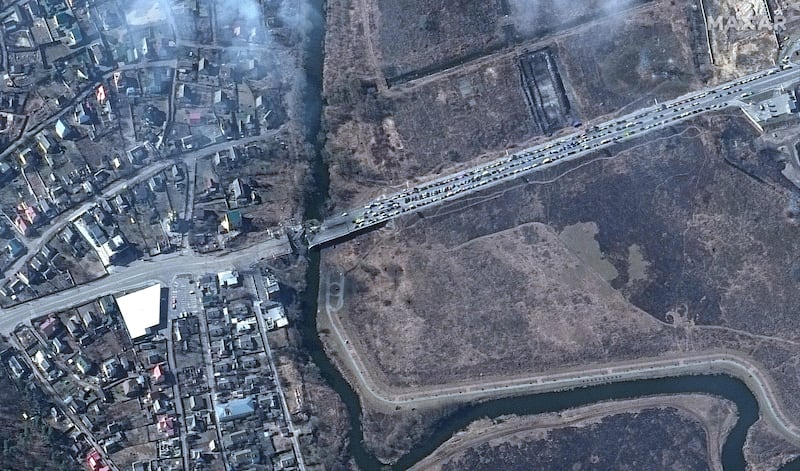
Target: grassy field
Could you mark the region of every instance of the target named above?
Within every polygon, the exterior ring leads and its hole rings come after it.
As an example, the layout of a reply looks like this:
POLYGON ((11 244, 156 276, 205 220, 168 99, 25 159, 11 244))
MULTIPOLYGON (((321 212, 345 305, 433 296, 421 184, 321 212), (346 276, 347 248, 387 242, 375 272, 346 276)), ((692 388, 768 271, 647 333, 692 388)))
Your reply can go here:
POLYGON ((345 273, 345 302, 335 314, 343 322, 348 340, 366 363, 372 377, 387 387, 403 389, 530 375, 563 367, 722 348, 739 351, 756 359, 770 375, 790 416, 800 413, 800 399, 793 393, 800 385, 800 331, 793 308, 800 302, 800 237, 793 211, 797 198, 780 172, 788 155, 756 136, 743 119, 717 115, 665 130, 580 162, 565 164, 447 206, 409 216, 388 227, 323 251, 323 270, 345 273))
MULTIPOLYGON (((336 13, 329 17, 326 52, 338 58, 325 63, 325 96, 326 150, 331 176, 332 211, 343 211, 381 193, 429 175, 471 164, 502 153, 505 149, 524 146, 541 138, 528 108, 520 80, 518 58, 525 51, 551 47, 575 117, 584 122, 630 107, 649 106, 655 99, 664 100, 698 87, 709 77, 706 44, 695 41, 697 29, 703 22, 690 21, 697 13, 683 5, 656 2, 619 17, 603 17, 593 22, 579 21, 574 28, 547 30, 535 39, 523 40, 514 48, 488 49, 463 65, 453 64, 432 69, 420 77, 385 89, 386 74, 365 59, 371 43, 361 15, 336 13)), ((415 34, 406 23, 398 24, 381 15, 377 34, 391 38, 392 47, 404 50, 409 45, 397 36, 415 34)), ((358 0, 335 0, 344 10, 358 8, 358 0)), ((446 22, 471 21, 472 11, 450 18, 446 22)), ((447 52, 448 37, 439 38, 440 52, 447 52)), ((383 61, 391 64, 391 56, 383 52, 383 61)), ((481 7, 494 8, 491 1, 481 7)), ((394 2, 391 11, 403 4, 394 2)))

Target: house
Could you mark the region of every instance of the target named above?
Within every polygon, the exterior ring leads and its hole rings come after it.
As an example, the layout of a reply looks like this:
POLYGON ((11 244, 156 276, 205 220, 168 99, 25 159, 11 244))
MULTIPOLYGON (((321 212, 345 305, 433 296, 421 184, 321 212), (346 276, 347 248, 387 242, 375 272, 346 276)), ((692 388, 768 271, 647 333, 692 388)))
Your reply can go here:
POLYGON ((149 187, 151 191, 156 192, 161 192, 165 191, 166 187, 165 182, 166 184, 165 176, 161 173, 159 173, 150 178, 148 182, 149 187))
POLYGON ((11 238, 6 246, 6 250, 10 258, 15 259, 23 255, 27 252, 27 248, 16 238, 11 238))
POLYGON ((141 49, 141 53, 142 57, 144 57, 148 55, 152 50, 150 39, 151 38, 143 37, 142 40, 141 49))
POLYGON ((75 359, 75 365, 79 372, 85 375, 91 374, 94 370, 94 365, 92 362, 82 355, 78 355, 75 359))
POLYGON ((37 143, 43 154, 53 154, 58 152, 59 148, 58 144, 48 135, 42 132, 36 135, 36 139, 37 143))
POLYGON ((38 255, 30 259, 29 265, 31 269, 35 271, 40 273, 44 273, 47 269, 48 265, 49 265, 47 259, 41 256, 42 255, 38 255))
POLYGON ((225 232, 230 232, 237 231, 241 229, 243 224, 243 219, 240 210, 230 210, 225 213, 221 225, 225 232))
POLYGON ((192 411, 202 410, 207 408, 207 404, 205 398, 194 396, 190 396, 189 401, 189 406, 192 411))
POLYGON ((153 409, 156 414, 162 414, 166 412, 170 409, 170 404, 168 400, 164 399, 158 399, 153 402, 153 409))
POLYGON ((71 226, 67 225, 63 230, 61 234, 61 238, 66 244, 71 245, 77 240, 77 235, 71 226))
POLYGON ((84 309, 79 311, 80 318, 84 326, 88 329, 94 329, 97 325, 97 320, 95 316, 93 311, 84 309))
POLYGON ((29 222, 25 220, 22 216, 18 215, 14 219, 14 227, 21 235, 26 236, 30 235, 32 228, 29 222))
POLYGON ((248 442, 248 432, 245 430, 241 430, 228 434, 223 434, 223 445, 229 449, 236 448, 243 444, 248 442))
POLYGON ((100 468, 104 466, 100 455, 98 451, 93 449, 87 456, 86 460, 89 467, 92 471, 100 471, 100 468))
POLYGON ((123 391, 126 397, 133 398, 139 396, 141 391, 140 387, 138 383, 135 379, 131 378, 123 382, 123 391))
POLYGON ((42 255, 48 260, 52 260, 58 253, 58 251, 53 248, 49 245, 46 245, 41 249, 40 254, 42 255))
POLYGON ((83 125, 89 125, 92 121, 92 117, 87 107, 84 103, 79 103, 75 108, 74 114, 76 123, 83 125))
POLYGON ((59 118, 56 122, 55 127, 55 132, 58 138, 63 140, 68 138, 72 136, 72 129, 63 118, 59 118))
POLYGON ((154 367, 152 374, 152 378, 155 384, 163 384, 166 380, 166 374, 165 367, 159 364, 154 367))
POLYGON ((169 416, 163 416, 158 419, 157 428, 160 432, 164 434, 168 437, 174 436, 176 432, 175 430, 174 421, 173 417, 169 416))
POLYGON ((149 365, 157 365, 163 361, 161 356, 158 352, 154 352, 147 355, 149 365))
POLYGON ((40 326, 40 331, 49 339, 54 338, 57 334, 61 333, 63 329, 63 325, 59 319, 55 316, 51 316, 46 319, 40 326))
POLYGON ((71 336, 76 338, 80 336, 85 332, 82 323, 77 315, 72 315, 66 323, 67 330, 71 336))
POLYGON ((245 418, 255 413, 256 408, 256 404, 252 397, 244 397, 246 398, 237 399, 226 402, 219 403, 215 408, 215 412, 218 423, 231 421, 245 418))
POLYGON ((78 24, 76 24, 71 27, 67 33, 67 46, 74 47, 78 45, 83 42, 83 35, 81 30, 78 24))
POLYGON ((71 25, 75 23, 75 18, 66 11, 62 11, 53 16, 53 21, 56 26, 60 28, 67 28, 71 26, 71 25))
POLYGON ((293 451, 289 450, 278 455, 273 458, 273 460, 278 467, 278 469, 283 469, 290 468, 296 465, 296 460, 293 451))
POLYGON ((260 463, 260 456, 258 452, 252 449, 248 448, 242 450, 236 451, 232 454, 232 458, 235 463, 239 466, 245 466, 260 463))
POLYGON ((124 373, 119 363, 116 358, 110 358, 102 363, 101 368, 102 372, 109 378, 118 378, 124 373))
POLYGON ((190 432, 204 432, 206 429, 206 425, 203 419, 196 414, 193 414, 188 416, 186 420, 187 428, 190 432))
POLYGON ((20 166, 25 167, 31 166, 36 164, 39 160, 39 154, 32 149, 28 147, 22 150, 18 155, 18 159, 20 166))
POLYGON ((12 356, 8 361, 9 368, 16 379, 18 380, 28 376, 29 372, 27 367, 20 363, 16 356, 12 356))
POLYGON ((173 165, 171 169, 171 174, 175 182, 180 182, 181 180, 182 182, 185 177, 182 168, 177 165, 173 165))
POLYGON ((237 272, 231 271, 218 272, 218 282, 220 287, 235 287, 239 285, 239 277, 237 272))
POLYGON ((148 151, 144 145, 140 145, 133 148, 127 151, 128 161, 133 164, 142 163, 146 159, 148 155, 148 151))
POLYGON ((243 182, 240 178, 236 178, 229 186, 229 193, 232 199, 232 202, 234 202, 238 205, 246 204, 251 201, 251 195, 252 191, 249 185, 243 182))
POLYGON ((68 343, 60 338, 56 336, 52 341, 53 348, 56 353, 60 354, 64 354, 69 353, 72 351, 68 343))
POLYGON ((112 295, 107 295, 99 299, 99 303, 100 307, 102 313, 107 315, 115 313, 117 309, 117 305, 112 295))
POLYGON ((41 369, 41 371, 46 373, 51 370, 53 366, 46 355, 39 349, 34 355, 32 359, 35 364, 41 369))
POLYGON ((30 286, 31 284, 35 284, 41 281, 41 274, 33 269, 28 265, 24 265, 15 275, 20 281, 26 285, 30 286))
POLYGON ((251 356, 247 356, 247 357, 242 358, 241 363, 243 368, 247 369, 256 368, 259 366, 258 360, 255 358, 251 356))

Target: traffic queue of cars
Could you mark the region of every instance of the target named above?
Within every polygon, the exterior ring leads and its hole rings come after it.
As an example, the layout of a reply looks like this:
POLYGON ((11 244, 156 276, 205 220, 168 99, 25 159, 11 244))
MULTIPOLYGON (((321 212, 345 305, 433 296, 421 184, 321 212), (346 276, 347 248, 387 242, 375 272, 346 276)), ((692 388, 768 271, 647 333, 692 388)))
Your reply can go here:
MULTIPOLYGON (((530 148, 483 165, 407 189, 395 194, 378 198, 352 214, 352 225, 356 230, 386 221, 404 213, 435 204, 469 191, 512 178, 562 159, 586 153, 626 139, 639 133, 681 121, 700 113, 724 108, 736 103, 727 96, 742 93, 743 85, 793 67, 785 62, 781 67, 767 70, 741 78, 710 90, 678 98, 627 116, 588 128, 584 131, 538 146, 530 148)), ((748 90, 741 94, 741 98, 753 95, 752 91, 748 90)))

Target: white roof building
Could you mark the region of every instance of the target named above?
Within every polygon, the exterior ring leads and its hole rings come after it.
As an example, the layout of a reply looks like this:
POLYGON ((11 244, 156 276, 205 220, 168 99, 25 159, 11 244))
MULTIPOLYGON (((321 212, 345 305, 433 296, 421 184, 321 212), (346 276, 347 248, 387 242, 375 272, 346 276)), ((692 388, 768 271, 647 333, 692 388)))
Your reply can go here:
POLYGON ((239 282, 238 274, 233 271, 218 272, 218 280, 220 287, 234 287, 238 286, 239 282))
POLYGON ((161 284, 156 284, 149 287, 121 296, 115 297, 119 309, 129 333, 131 339, 134 340, 148 334, 149 329, 159 325, 161 312, 161 284))

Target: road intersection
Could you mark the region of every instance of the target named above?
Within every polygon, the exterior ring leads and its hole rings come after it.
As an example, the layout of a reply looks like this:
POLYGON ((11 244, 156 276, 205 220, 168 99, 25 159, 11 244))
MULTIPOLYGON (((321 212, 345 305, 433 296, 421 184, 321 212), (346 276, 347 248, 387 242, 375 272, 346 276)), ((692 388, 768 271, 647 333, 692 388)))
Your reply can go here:
POLYGON ((261 260, 272 258, 291 253, 292 249, 287 236, 276 239, 269 239, 246 249, 221 255, 201 255, 188 250, 176 253, 158 256, 154 261, 138 260, 125 267, 118 267, 103 278, 63 291, 2 310, 0 317, 0 333, 7 334, 13 331, 18 324, 30 321, 30 319, 84 304, 102 296, 136 289, 157 283, 167 286, 171 285, 173 279, 182 274, 197 274, 220 271, 226 267, 236 267, 245 268, 261 260))
MULTIPOLYGON (((597 150, 682 122, 702 113, 740 106, 748 96, 783 87, 787 88, 800 81, 800 67, 787 63, 780 67, 761 71, 718 86, 649 107, 469 169, 441 177, 388 196, 383 196, 362 207, 326 220, 316 232, 309 235, 310 246, 316 246, 383 223, 401 215, 456 199, 562 162, 577 159, 597 150)), ((392 407, 418 407, 445 401, 467 401, 512 394, 556 391, 610 382, 701 373, 727 373, 742 379, 755 394, 766 417, 789 440, 800 445, 800 430, 783 415, 768 378, 751 360, 735 352, 716 352, 660 359, 645 359, 634 362, 515 379, 408 392, 384 390, 371 379, 353 351, 351 367, 362 390, 374 401, 392 407)), ((83 304, 106 294, 130 290, 156 282, 169 286, 181 274, 211 272, 230 267, 246 267, 261 259, 289 254, 292 250, 287 238, 265 240, 250 248, 220 256, 199 255, 187 249, 178 253, 159 256, 152 260, 140 260, 114 270, 102 279, 3 310, 0 319, 0 333, 9 333, 19 324, 45 314, 83 304)), ((328 317, 337 341, 348 351, 347 342, 337 323, 335 314, 329 313, 328 317)), ((170 164, 162 163, 141 172, 140 179, 170 164)), ((120 190, 124 182, 104 191, 104 196, 120 190)), ((335 306, 340 307, 343 299, 335 299, 335 306)), ((184 160, 196 155, 182 155, 184 160)), ((214 152, 207 148, 202 153, 214 152)))

